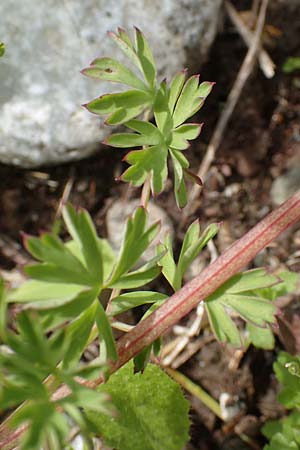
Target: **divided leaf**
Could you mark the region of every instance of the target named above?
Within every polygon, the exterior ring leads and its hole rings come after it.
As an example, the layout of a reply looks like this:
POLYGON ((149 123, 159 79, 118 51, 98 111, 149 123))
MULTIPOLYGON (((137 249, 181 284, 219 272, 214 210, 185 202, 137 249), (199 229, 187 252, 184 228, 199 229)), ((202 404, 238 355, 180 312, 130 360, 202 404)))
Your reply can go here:
POLYGON ((258 327, 264 327, 269 323, 274 323, 277 310, 276 306, 262 297, 253 290, 271 286, 279 282, 278 277, 266 273, 264 269, 256 269, 241 273, 232 277, 211 295, 206 300, 204 304, 206 309, 211 326, 217 338, 223 342, 228 342, 235 346, 241 345, 241 341, 237 327, 229 316, 230 312, 233 312, 245 320, 258 327))

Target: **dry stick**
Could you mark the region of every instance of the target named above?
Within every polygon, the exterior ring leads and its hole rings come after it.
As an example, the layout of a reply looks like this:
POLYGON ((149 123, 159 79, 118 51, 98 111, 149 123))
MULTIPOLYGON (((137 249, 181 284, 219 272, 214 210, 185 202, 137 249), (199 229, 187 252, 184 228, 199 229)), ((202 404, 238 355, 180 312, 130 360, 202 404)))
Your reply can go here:
MULTIPOLYGON (((234 7, 229 1, 225 1, 225 5, 227 13, 229 17, 237 29, 247 46, 250 48, 253 40, 253 34, 245 24, 237 11, 234 7)), ((272 78, 275 73, 275 65, 269 55, 261 46, 258 50, 258 58, 260 67, 262 71, 267 78, 272 78)))
MULTIPOLYGON (((202 162, 197 175, 204 181, 207 173, 211 164, 214 159, 216 151, 220 145, 226 127, 239 98, 245 84, 252 71, 256 59, 256 55, 259 48, 261 34, 263 29, 268 1, 269 0, 263 0, 260 10, 255 31, 253 37, 252 43, 249 49, 230 93, 223 111, 218 121, 212 137, 209 144, 204 158, 202 162)), ((183 215, 185 219, 191 215, 196 210, 196 198, 199 194, 200 190, 198 185, 194 185, 189 195, 189 203, 183 212, 183 215)))
MULTIPOLYGON (((300 190, 299 190, 277 209, 268 215, 253 228, 224 252, 221 256, 207 267, 197 276, 172 296, 159 308, 120 339, 117 344, 119 358, 116 364, 112 365, 110 372, 114 372, 142 350, 153 342, 197 306, 200 301, 204 300, 233 275, 244 268, 259 252, 277 238, 280 233, 300 219, 300 190)), ((9 429, 13 414, 0 425, 0 449, 9 450, 16 447, 25 428, 13 430, 9 429)), ((68 386, 61 386, 55 394, 55 400, 62 398, 69 394, 68 386)), ((99 378, 94 385, 100 384, 103 380, 99 378)), ((81 381, 91 386, 89 381, 81 381)))

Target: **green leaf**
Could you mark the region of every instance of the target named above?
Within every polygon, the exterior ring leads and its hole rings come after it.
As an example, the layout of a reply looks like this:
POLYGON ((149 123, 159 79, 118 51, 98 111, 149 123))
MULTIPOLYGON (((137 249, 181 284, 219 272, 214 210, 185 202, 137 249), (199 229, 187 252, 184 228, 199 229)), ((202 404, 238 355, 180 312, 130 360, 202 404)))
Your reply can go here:
POLYGON ((153 105, 155 121, 158 128, 164 137, 167 146, 171 139, 171 135, 173 127, 173 122, 171 114, 169 107, 169 100, 167 87, 165 80, 160 85, 160 86, 156 94, 155 100, 153 105))
POLYGON ((141 73, 143 73, 140 61, 137 55, 136 51, 130 38, 126 32, 125 31, 125 30, 119 27, 118 30, 118 34, 111 32, 108 33, 109 35, 130 60, 140 69, 141 73))
POLYGON ((98 301, 96 311, 96 322, 99 334, 100 342, 100 362, 105 363, 110 360, 111 361, 117 361, 118 356, 113 335, 111 327, 107 316, 101 304, 98 301))
POLYGON ((203 98, 198 98, 200 97, 198 92, 199 88, 199 75, 194 75, 187 80, 183 88, 176 104, 173 116, 174 127, 177 127, 186 121, 190 117, 196 113, 201 107, 204 101, 203 98))
POLYGON ((219 225, 214 223, 210 225, 201 233, 200 228, 200 224, 198 220, 190 225, 185 235, 180 254, 177 267, 177 273, 176 277, 179 283, 180 279, 180 285, 175 286, 175 291, 181 287, 183 275, 189 266, 199 254, 209 241, 214 238, 217 233, 219 229, 219 225))
POLYGON ((169 94, 169 108, 172 115, 177 101, 180 94, 185 81, 186 77, 187 70, 185 69, 174 76, 170 85, 169 94))
POLYGON ((142 207, 138 207, 133 216, 128 219, 124 238, 116 266, 109 281, 109 286, 115 285, 115 282, 119 280, 119 278, 130 270, 149 246, 158 233, 160 227, 160 223, 154 223, 148 228, 146 228, 147 220, 147 215, 146 210, 142 207))
POLYGON ((158 301, 168 298, 168 296, 157 292, 149 291, 133 291, 135 292, 130 292, 119 295, 113 298, 110 304, 109 315, 114 316, 135 307, 142 305, 151 303, 155 303, 158 301))
POLYGON ((84 105, 88 110, 98 115, 108 115, 107 124, 112 125, 116 125, 124 123, 137 116, 150 106, 152 101, 151 97, 149 94, 139 90, 131 90, 124 92, 104 95, 84 105))
POLYGON ((68 349, 63 359, 63 368, 68 369, 75 366, 78 362, 82 355, 86 347, 90 333, 95 321, 96 312, 97 306, 95 301, 91 306, 84 311, 81 315, 70 324, 68 326, 66 330, 67 337, 70 342, 68 349))
POLYGON ((0 340, 4 342, 7 330, 7 307, 6 294, 4 282, 0 277, 0 340))
POLYGON ((262 431, 265 436, 270 440, 270 443, 265 446, 263 450, 300 450, 300 435, 299 431, 300 425, 300 415, 298 410, 294 410, 290 415, 286 417, 281 420, 268 422, 262 427, 262 431))
POLYGON ((156 68, 153 56, 150 48, 147 41, 142 33, 139 29, 135 27, 136 52, 140 62, 145 78, 149 84, 150 87, 154 87, 156 82, 156 68))
POLYGON ((154 267, 146 268, 143 266, 138 270, 134 271, 122 276, 115 282, 109 285, 110 287, 118 289, 130 289, 137 288, 146 284, 154 280, 161 272, 161 270, 158 266, 154 267))
POLYGON ((99 58, 94 60, 88 68, 82 70, 82 73, 90 77, 102 80, 110 81, 124 84, 140 90, 147 90, 147 87, 134 73, 121 63, 113 59, 109 58, 99 58))
POLYGON ((177 207, 181 208, 185 207, 187 203, 187 193, 183 174, 183 170, 181 165, 178 161, 178 159, 174 156, 173 152, 171 152, 172 162, 173 162, 174 174, 174 189, 177 207))
POLYGON ((192 140, 197 138, 199 135, 201 131, 202 127, 203 124, 194 124, 190 123, 188 124, 184 124, 173 130, 172 135, 172 139, 170 143, 170 148, 179 150, 183 150, 187 149, 190 145, 188 141, 188 140, 192 140))
POLYGON ((157 194, 162 191, 168 174, 167 159, 168 151, 166 146, 158 145, 144 149, 130 152, 126 155, 125 159, 131 166, 125 171, 121 177, 123 181, 127 181, 136 186, 141 186, 144 182, 148 174, 151 174, 151 189, 153 194, 157 194))
POLYGON ((93 223, 90 216, 86 210, 82 210, 76 213, 76 212, 73 206, 69 204, 62 209, 63 217, 69 232, 78 245, 84 258, 86 268, 93 278, 96 283, 100 285, 103 283, 103 258, 97 234, 93 223))
POLYGON ((5 44, 2 42, 0 42, 0 57, 2 57, 5 53, 5 44))
POLYGON ((272 331, 269 327, 263 328, 257 326, 252 324, 253 323, 247 323, 246 328, 249 335, 249 339, 252 344, 257 348, 261 348, 267 350, 272 350, 274 347, 275 343, 275 339, 272 331))
POLYGON ((288 57, 282 67, 283 72, 288 74, 300 69, 300 58, 299 56, 297 57, 288 57))
POLYGON ((170 235, 168 234, 165 238, 164 242, 158 246, 157 251, 159 252, 166 248, 167 250, 166 254, 161 258, 159 264, 162 268, 162 272, 164 276, 174 290, 175 290, 174 286, 179 282, 176 281, 177 271, 176 264, 174 260, 172 244, 172 239, 170 235))
POLYGON ((106 143, 112 146, 117 147, 131 147, 147 145, 155 145, 163 143, 164 139, 158 128, 152 124, 148 122, 133 119, 130 121, 126 122, 126 126, 137 131, 141 134, 131 133, 116 133, 110 136, 106 141, 106 143))
POLYGON ((83 286, 70 284, 63 285, 60 283, 50 283, 33 280, 28 280, 16 290, 10 292, 7 298, 7 302, 29 302, 36 307, 35 302, 39 302, 47 308, 59 304, 64 304, 69 302, 82 292, 87 290, 87 288, 83 286))
POLYGON ((263 269, 255 269, 250 271, 235 275, 225 283, 210 296, 205 300, 205 307, 207 311, 211 326, 218 339, 222 341, 227 341, 234 345, 238 345, 238 331, 232 320, 228 316, 230 310, 235 312, 246 321, 252 322, 255 325, 263 327, 267 324, 275 322, 276 306, 263 298, 253 291, 249 290, 251 285, 254 289, 261 286, 261 288, 270 286, 279 281, 276 276, 267 274, 263 269))
POLYGON ((189 420, 188 416, 189 406, 179 386, 158 367, 149 363, 143 374, 139 373, 133 374, 133 366, 132 361, 110 377, 109 381, 100 387, 98 391, 107 393, 111 396, 112 401, 119 411, 118 417, 109 420, 106 416, 88 412, 88 416, 95 424, 106 445, 119 450, 160 450, 164 449, 173 450, 182 450, 188 439, 189 420))
POLYGON ((274 368, 276 376, 278 380, 283 386, 278 396, 279 402, 283 404, 287 408, 291 409, 300 407, 300 379, 299 375, 295 374, 296 370, 290 370, 291 365, 300 368, 300 360, 299 356, 292 356, 285 352, 280 352, 277 362, 274 363, 274 368))

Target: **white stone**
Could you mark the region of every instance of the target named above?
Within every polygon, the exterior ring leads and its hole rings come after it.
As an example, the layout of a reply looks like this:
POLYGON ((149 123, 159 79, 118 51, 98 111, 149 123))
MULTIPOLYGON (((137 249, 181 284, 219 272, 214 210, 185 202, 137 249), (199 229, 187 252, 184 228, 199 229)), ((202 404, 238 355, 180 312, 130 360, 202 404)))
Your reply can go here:
POLYGON ((154 53, 161 76, 168 77, 178 70, 197 61, 198 66, 203 60, 216 33, 221 0, 83 0, 3 0, 0 9, 0 38, 6 43, 6 54, 0 61, 0 162, 26 167, 57 163, 82 158, 92 153, 109 132, 100 119, 84 110, 82 104, 112 89, 112 85, 89 79, 80 74, 81 69, 88 66, 95 57, 107 56, 120 57, 120 52, 106 35, 106 30, 116 30, 119 25, 131 31, 133 25, 138 26, 149 40, 154 53))

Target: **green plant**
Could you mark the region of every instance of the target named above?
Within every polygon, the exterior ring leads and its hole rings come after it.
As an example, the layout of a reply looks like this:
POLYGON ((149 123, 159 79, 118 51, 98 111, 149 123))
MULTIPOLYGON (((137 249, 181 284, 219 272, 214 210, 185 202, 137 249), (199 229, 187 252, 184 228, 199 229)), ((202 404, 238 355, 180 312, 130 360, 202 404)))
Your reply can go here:
POLYGON ((172 164, 175 197, 179 208, 187 203, 186 178, 202 183, 189 169, 189 164, 183 152, 189 146, 188 141, 197 138, 202 124, 184 123, 202 107, 214 83, 200 83, 197 75, 186 80, 185 70, 176 75, 170 83, 157 81, 156 69, 152 54, 142 33, 135 28, 135 42, 120 28, 118 33, 109 33, 143 78, 111 58, 96 59, 83 73, 93 78, 126 84, 131 88, 127 91, 105 95, 88 103, 86 107, 96 114, 108 116, 107 125, 125 125, 131 132, 112 134, 105 142, 114 147, 142 147, 128 153, 125 159, 129 165, 120 179, 136 186, 142 186, 141 203, 127 222, 121 249, 117 256, 107 240, 99 237, 88 213, 84 210, 76 211, 70 204, 63 207, 63 220, 71 239, 64 243, 56 233, 45 233, 39 238, 24 235, 25 248, 37 262, 24 268, 29 278, 18 290, 6 290, 2 283, 0 328, 4 351, 0 359, 1 368, 0 409, 17 408, 0 427, 0 442, 3 449, 11 449, 22 435, 21 445, 22 449, 61 448, 70 447, 75 431, 83 436, 87 446, 92 447, 92 437, 100 434, 107 444, 122 450, 133 447, 147 450, 155 448, 181 449, 188 436, 188 408, 182 393, 157 366, 147 365, 152 349, 155 355, 159 352, 161 335, 203 300, 213 332, 220 341, 240 345, 243 334, 229 315, 231 310, 248 322, 250 341, 262 341, 262 333, 267 333, 269 346, 272 339, 270 324, 274 323, 277 310, 272 301, 281 278, 259 269, 237 274, 257 253, 300 217, 300 191, 266 218, 189 283, 184 284, 183 277, 188 267, 219 229, 214 223, 201 232, 198 221, 190 224, 184 238, 178 260, 174 260, 170 236, 157 246, 156 254, 148 263, 141 262, 141 257, 157 235, 160 224, 147 225, 147 207, 150 196, 162 192, 169 170, 168 161, 172 164), (118 320, 118 314, 141 305, 151 306, 133 329, 118 320), (147 287, 161 272, 175 292, 170 298, 147 287), (145 427, 147 422, 145 441, 135 443, 123 438, 124 428, 145 427), (87 347, 95 338, 99 339, 99 355, 92 364, 84 364, 81 357, 87 347), (15 331, 8 331, 6 308, 12 302, 20 310, 15 331), (127 332, 116 344, 113 333, 114 326, 127 332), (183 415, 182 426, 175 435, 174 424, 178 419, 178 410, 183 415), (124 395, 133 400, 122 408, 124 395), (118 370, 133 358, 134 364, 118 370), (158 429, 157 417, 165 425, 158 429), (164 394, 154 390, 157 385, 164 394), (44 414, 37 414, 42 406, 44 414), (147 398, 150 389, 152 399, 147 398), (136 118, 143 113, 144 119, 136 118), (134 375, 133 371, 145 374, 134 375), (154 123, 150 122, 153 113, 154 123))
POLYGON ((5 44, 2 42, 0 42, 0 57, 2 57, 5 53, 5 44))
POLYGON ((278 361, 274 363, 274 368, 277 379, 282 385, 282 389, 279 394, 278 397, 279 402, 292 412, 286 417, 280 420, 271 421, 265 424, 262 430, 264 435, 270 440, 270 443, 265 446, 263 450, 279 450, 283 449, 292 450, 296 450, 300 449, 300 436, 299 432, 300 420, 299 407, 300 409, 300 357, 294 357, 285 352, 281 352, 278 357, 278 361))

